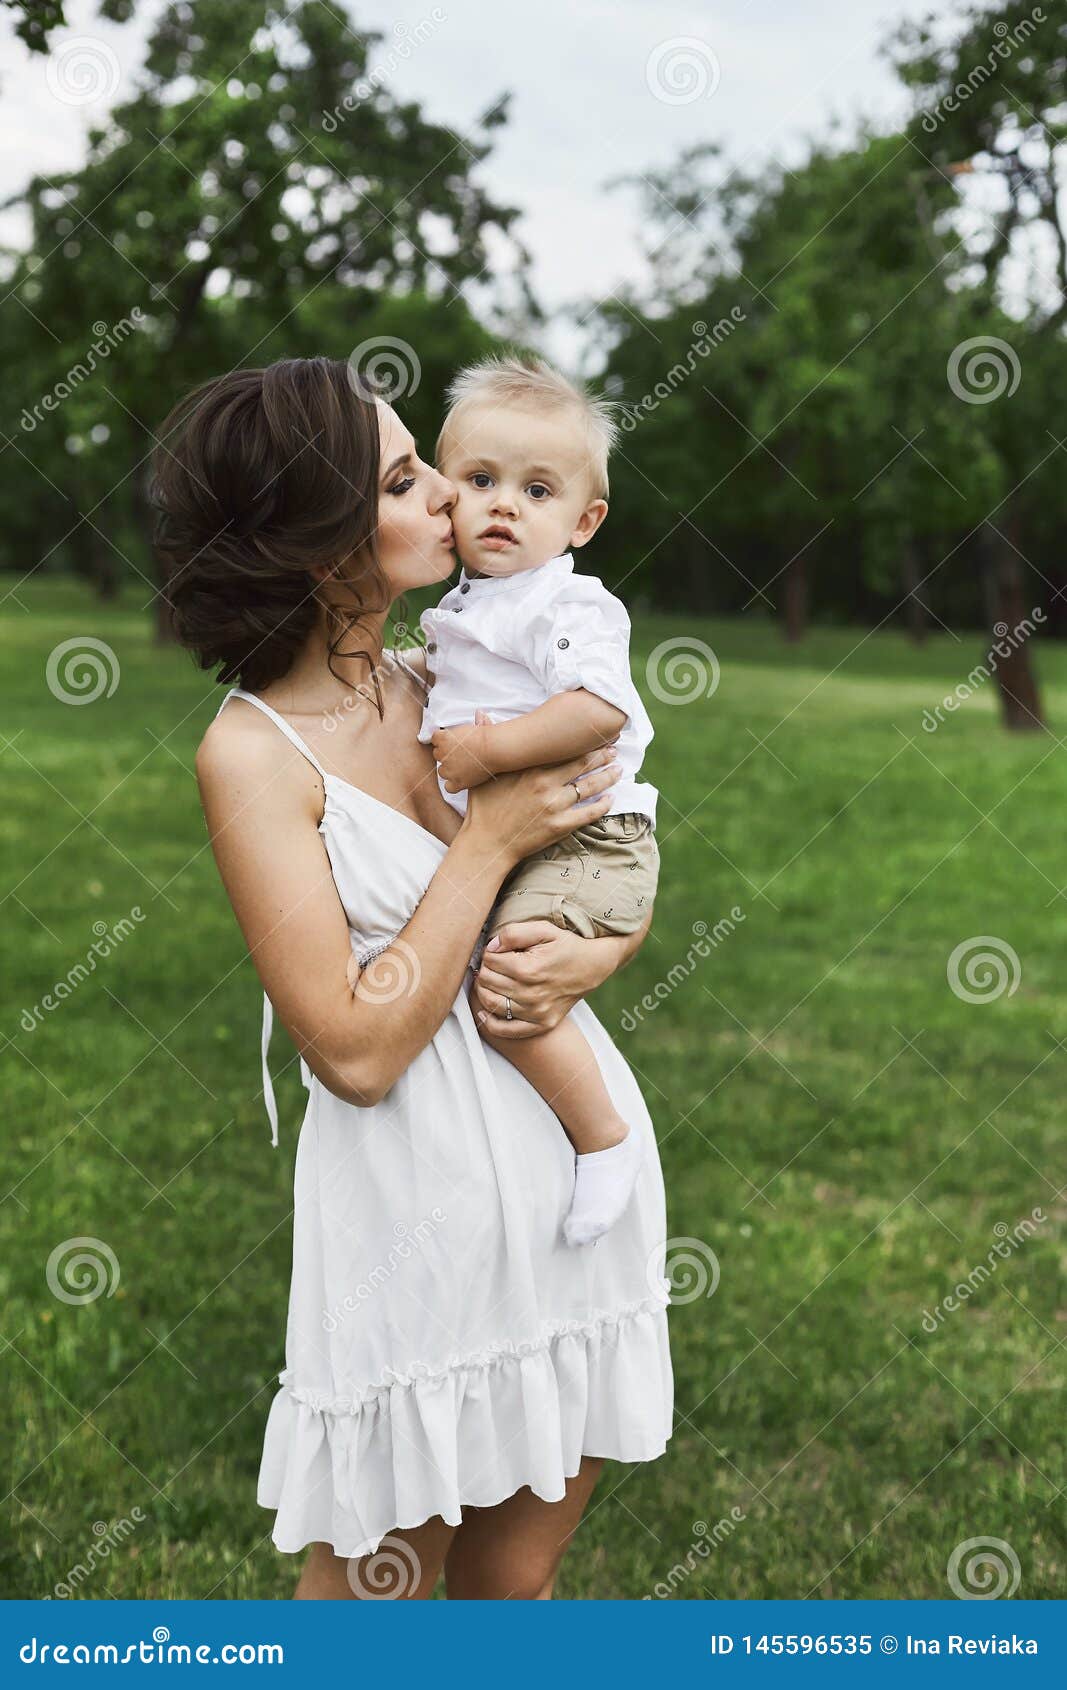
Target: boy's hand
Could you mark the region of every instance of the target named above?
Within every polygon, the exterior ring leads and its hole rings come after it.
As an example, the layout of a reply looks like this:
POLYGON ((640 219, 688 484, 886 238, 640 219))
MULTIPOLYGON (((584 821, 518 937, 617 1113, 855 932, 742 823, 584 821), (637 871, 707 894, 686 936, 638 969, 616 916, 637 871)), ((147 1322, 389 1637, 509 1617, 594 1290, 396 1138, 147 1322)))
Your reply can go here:
POLYGON ((442 781, 447 791, 453 792, 478 786, 490 778, 494 772, 490 766, 487 738, 490 728, 485 712, 478 710, 476 723, 465 724, 449 729, 439 729, 432 736, 432 747, 442 781))

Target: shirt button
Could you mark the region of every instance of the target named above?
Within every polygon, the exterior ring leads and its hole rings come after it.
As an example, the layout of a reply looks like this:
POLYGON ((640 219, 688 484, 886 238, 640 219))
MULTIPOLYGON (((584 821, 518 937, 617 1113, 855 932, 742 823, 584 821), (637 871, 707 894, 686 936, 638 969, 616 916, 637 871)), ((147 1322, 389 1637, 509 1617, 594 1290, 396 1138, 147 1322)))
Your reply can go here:
POLYGON ((461 584, 460 589, 461 593, 467 593, 470 589, 470 583, 466 582, 461 584))
POLYGON ((436 652, 437 648, 436 642, 428 642, 426 648, 427 652, 436 652))
POLYGON ((562 638, 557 643, 558 649, 568 649, 570 641, 566 638, 562 638))
POLYGON ((461 613, 463 606, 453 606, 453 612, 457 614, 461 613))

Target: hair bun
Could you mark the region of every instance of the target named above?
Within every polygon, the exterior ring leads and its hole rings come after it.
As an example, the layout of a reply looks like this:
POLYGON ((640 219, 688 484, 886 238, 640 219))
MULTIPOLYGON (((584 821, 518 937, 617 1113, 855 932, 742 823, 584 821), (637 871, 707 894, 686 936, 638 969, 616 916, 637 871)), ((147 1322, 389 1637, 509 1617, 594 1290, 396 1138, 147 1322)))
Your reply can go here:
POLYGON ((266 368, 236 371, 202 385, 177 404, 164 423, 150 466, 150 498, 156 512, 155 544, 175 635, 195 656, 201 668, 217 670, 217 680, 257 691, 286 673, 311 634, 321 613, 312 568, 326 564, 340 567, 354 557, 367 560, 367 572, 381 579, 373 550, 378 512, 379 440, 377 412, 372 392, 352 379, 347 363, 323 358, 283 360, 266 368))

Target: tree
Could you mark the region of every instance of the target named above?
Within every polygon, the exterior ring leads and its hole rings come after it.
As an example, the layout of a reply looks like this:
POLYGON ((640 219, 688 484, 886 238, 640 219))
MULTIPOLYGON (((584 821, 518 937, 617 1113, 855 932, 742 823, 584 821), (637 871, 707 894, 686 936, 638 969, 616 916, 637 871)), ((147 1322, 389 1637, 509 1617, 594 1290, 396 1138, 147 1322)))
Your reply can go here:
MULTIPOLYGON (((915 109, 907 130, 908 143, 930 170, 959 188, 959 202, 950 224, 978 278, 967 295, 967 339, 976 357, 985 341, 986 375, 1008 396, 992 406, 992 433, 1003 468, 1005 495, 982 532, 987 571, 993 584, 994 619, 1013 628, 1033 597, 1029 534, 1039 532, 1050 502, 1064 516, 1062 477, 1048 450, 1047 412, 1034 407, 1035 397, 1049 398, 1039 374, 1060 360, 1062 327, 1067 320, 1067 216, 1062 197, 1067 89, 1067 3, 1049 0, 1042 7, 971 5, 953 32, 939 32, 932 21, 904 24, 890 47, 899 74, 914 95, 915 109), (1009 296, 1008 271, 1016 298, 1022 270, 1027 298, 1025 321, 1009 321, 996 310, 1009 296)), ((1041 709, 1027 642, 998 673, 1005 721, 1016 729, 1041 726, 1041 709)))
MULTIPOLYGON (((995 498, 997 463, 986 441, 987 419, 956 401, 945 375, 957 333, 951 285, 959 278, 950 254, 930 250, 918 212, 916 164, 902 138, 865 136, 850 148, 814 147, 804 165, 711 182, 701 177, 713 152, 692 151, 647 186, 645 218, 667 230, 654 283, 660 308, 630 298, 606 306, 601 316, 611 327, 608 370, 620 393, 670 391, 653 407, 637 404, 629 456, 644 504, 651 486, 676 510, 672 548, 699 525, 707 572, 729 587, 723 564, 748 587, 744 599, 776 603, 787 639, 802 637, 817 564, 824 609, 839 603, 852 612, 875 595, 905 608, 910 627, 919 626, 919 557, 944 534, 978 518, 995 498)), ((953 202, 951 185, 941 183, 921 188, 938 209, 953 202)))
MULTIPOLYGON (((427 121, 415 104, 399 101, 371 66, 372 36, 316 0, 203 0, 170 5, 157 22, 137 93, 90 134, 86 166, 64 177, 35 177, 21 198, 32 218, 32 247, 17 258, 13 281, 23 347, 11 370, 15 414, 62 386, 64 399, 13 443, 47 478, 33 491, 42 535, 69 548, 84 523, 94 531, 93 550, 148 553, 145 469, 157 426, 180 392, 225 369, 322 348, 310 339, 332 315, 342 344, 355 351, 388 294, 417 294, 470 323, 462 289, 493 268, 486 235, 495 228, 523 268, 524 256, 510 232, 516 211, 496 204, 479 182, 478 168, 507 109, 497 101, 469 137, 427 121), (78 459, 77 486, 68 473, 72 448, 78 459)), ((165 581, 160 583, 160 627, 166 629, 165 581)))
MULTIPOLYGON (((44 54, 49 51, 54 32, 66 24, 64 0, 0 0, 0 6, 14 16, 14 32, 31 52, 44 54)), ((98 0, 96 9, 99 16, 115 23, 122 23, 130 20, 134 10, 134 0, 98 0)))

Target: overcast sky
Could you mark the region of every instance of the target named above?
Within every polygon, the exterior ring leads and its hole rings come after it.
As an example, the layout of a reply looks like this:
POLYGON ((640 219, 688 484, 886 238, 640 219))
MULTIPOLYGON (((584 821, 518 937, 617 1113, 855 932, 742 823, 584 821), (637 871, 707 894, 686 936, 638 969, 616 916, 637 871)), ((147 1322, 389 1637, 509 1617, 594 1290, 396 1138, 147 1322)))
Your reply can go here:
MULTIPOLYGON (((475 0, 330 0, 360 26, 379 28, 384 35, 373 60, 400 98, 416 98, 429 116, 466 132, 497 95, 512 92, 511 121, 497 135, 483 174, 497 198, 524 208, 521 235, 534 254, 534 286, 548 309, 608 291, 641 275, 637 196, 625 190, 605 191, 607 177, 668 165, 682 147, 707 138, 723 144, 732 162, 797 158, 807 135, 824 134, 833 113, 849 124, 862 115, 889 123, 903 109, 899 87, 877 51, 888 30, 900 17, 928 12, 928 0, 734 0, 719 4, 676 4, 659 0, 538 0, 534 6, 475 0)), ((103 108, 57 100, 49 84, 49 66, 14 39, 6 13, 0 26, 0 198, 20 189, 32 172, 69 168, 84 158, 86 130, 103 108)), ((160 7, 151 1, 138 6, 135 21, 119 28, 99 22, 90 0, 66 0, 69 28, 55 32, 53 55, 77 37, 106 42, 118 58, 125 92, 141 61, 147 26, 160 7)), ((17 213, 0 213, 0 241, 21 246, 27 233, 17 213)))

